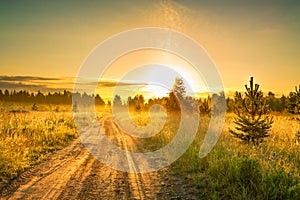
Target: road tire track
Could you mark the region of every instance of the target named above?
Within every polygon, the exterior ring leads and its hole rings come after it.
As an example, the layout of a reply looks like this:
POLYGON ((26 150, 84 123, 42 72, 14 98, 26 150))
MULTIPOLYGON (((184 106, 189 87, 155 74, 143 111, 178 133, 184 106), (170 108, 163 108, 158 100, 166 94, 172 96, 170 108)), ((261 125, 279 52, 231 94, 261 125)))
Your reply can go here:
MULTIPOLYGON (((20 175, 19 177, 11 181, 0 189, 0 199, 108 199, 110 200, 117 199, 179 199, 180 196, 170 180, 167 168, 148 173, 130 173, 118 171, 110 168, 99 161, 88 152, 79 139, 75 139, 71 145, 51 155, 45 161, 20 175)), ((122 133, 114 122, 111 117, 104 117, 100 119, 100 124, 108 137, 112 139, 118 146, 128 151, 134 151, 133 146, 135 139, 126 134, 122 133)), ((129 154, 126 154, 127 161, 131 171, 136 172, 136 161, 129 154)), ((113 159, 118 159, 118 157, 113 157, 113 159)))

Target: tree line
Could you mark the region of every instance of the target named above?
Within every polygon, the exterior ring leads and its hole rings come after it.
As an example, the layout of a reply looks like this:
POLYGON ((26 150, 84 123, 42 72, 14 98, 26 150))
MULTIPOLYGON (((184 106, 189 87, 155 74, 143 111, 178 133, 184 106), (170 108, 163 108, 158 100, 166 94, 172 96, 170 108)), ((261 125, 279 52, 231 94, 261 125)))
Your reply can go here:
POLYGON ((49 92, 45 94, 39 91, 36 93, 29 93, 31 92, 25 90, 17 91, 14 90, 10 92, 7 89, 3 92, 0 88, 0 101, 7 102, 31 103, 36 104, 45 104, 66 105, 71 105, 72 103, 72 95, 79 96, 83 99, 87 100, 88 102, 92 100, 95 100, 96 104, 99 105, 105 105, 105 103, 103 99, 97 94, 96 96, 94 95, 89 95, 85 93, 82 94, 78 93, 73 93, 69 91, 65 90, 62 92, 57 92, 51 93, 49 92))
MULTIPOLYGON (((105 106, 110 107, 112 103, 116 106, 127 106, 132 110, 138 111, 147 110, 154 104, 159 104, 166 108, 169 111, 180 111, 180 103, 185 102, 185 105, 192 105, 192 107, 198 105, 200 113, 205 114, 209 114, 212 109, 212 99, 225 98, 224 93, 218 94, 214 94, 205 98, 200 98, 196 99, 186 94, 186 90, 182 78, 176 78, 172 89, 170 90, 169 94, 161 98, 153 98, 146 100, 142 94, 138 94, 132 97, 130 96, 126 99, 122 99, 119 95, 115 95, 112 101, 105 102, 99 94, 92 94, 92 95, 85 93, 81 94, 79 93, 75 93, 65 90, 61 92, 47 93, 46 94, 39 91, 36 93, 31 93, 25 90, 18 91, 0 90, 0 101, 5 102, 18 102, 20 103, 25 102, 35 104, 44 104, 67 105, 72 105, 72 96, 75 95, 75 96, 88 104, 95 102, 95 105, 100 106, 105 106)), ((288 96, 283 95, 279 98, 275 96, 275 94, 270 91, 267 95, 262 97, 267 103, 268 108, 272 111, 279 112, 288 112, 294 114, 300 114, 300 85, 295 91, 291 91, 288 96)), ((235 106, 237 103, 235 97, 227 97, 226 101, 227 103, 227 112, 234 112, 235 106)))

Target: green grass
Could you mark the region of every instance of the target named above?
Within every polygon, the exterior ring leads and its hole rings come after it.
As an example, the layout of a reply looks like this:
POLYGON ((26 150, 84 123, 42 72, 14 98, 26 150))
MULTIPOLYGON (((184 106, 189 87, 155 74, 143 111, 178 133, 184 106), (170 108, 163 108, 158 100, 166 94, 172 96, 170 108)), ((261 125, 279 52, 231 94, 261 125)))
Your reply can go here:
MULTIPOLYGON (((198 154, 210 121, 208 116, 201 116, 197 135, 193 143, 185 153, 169 167, 174 173, 184 175, 193 183, 200 193, 208 199, 300 199, 300 147, 298 138, 296 134, 300 129, 300 123, 288 115, 274 115, 274 124, 269 137, 259 146, 244 144, 227 132, 229 127, 234 128, 233 116, 228 113, 222 134, 216 146, 205 158, 200 159, 198 154)), ((71 112, 57 112, 52 109, 43 112, 39 111, 15 114, 10 113, 4 109, 0 109, 0 182, 4 182, 43 160, 49 153, 66 146, 77 136, 73 121, 71 112)), ((147 151, 157 150, 170 142, 177 131, 181 117, 174 115, 169 115, 162 131, 147 139, 140 139, 136 150, 147 151)), ((150 120, 149 115, 145 113, 140 113, 132 116, 132 120, 140 125, 147 125, 150 120)))
POLYGON ((205 128, 208 124, 208 119, 202 121, 197 137, 193 144, 183 156, 172 165, 172 168, 175 172, 184 174, 190 178, 202 194, 208 199, 300 199, 300 147, 297 142, 295 134, 300 127, 298 123, 292 120, 287 116, 274 116, 275 121, 274 126, 270 134, 271 135, 264 143, 257 147, 252 145, 244 144, 235 138, 232 137, 228 131, 228 127, 234 125, 232 122, 232 116, 228 115, 227 120, 221 138, 213 150, 209 155, 202 159, 198 157, 199 150, 202 143, 202 139, 206 129, 205 128))
MULTIPOLYGON (((204 196, 208 199, 300 199, 300 148, 296 134, 300 129, 300 124, 289 115, 274 115, 274 124, 269 136, 260 146, 254 146, 250 144, 245 144, 231 135, 228 130, 229 127, 234 128, 233 116, 227 113, 226 120, 222 134, 218 142, 214 148, 207 156, 202 159, 199 158, 199 151, 206 133, 210 120, 208 116, 201 116, 199 127, 196 138, 193 143, 185 153, 176 161, 171 165, 170 169, 176 174, 180 174, 185 176, 191 181, 201 194, 200 196, 204 196)), ((159 149, 170 142, 176 133, 180 121, 180 117, 175 115, 169 115, 163 130, 151 138, 140 140, 142 147, 148 151, 159 149)), ((137 118, 133 117, 133 121, 140 125, 145 125, 149 120, 148 116, 140 114, 137 118)))
POLYGON ((19 174, 28 168, 42 161, 49 153, 62 148, 66 146, 77 136, 74 124, 72 118, 72 113, 44 112, 39 112, 19 113, 13 114, 3 110, 0 114, 0 183, 3 183, 19 174))

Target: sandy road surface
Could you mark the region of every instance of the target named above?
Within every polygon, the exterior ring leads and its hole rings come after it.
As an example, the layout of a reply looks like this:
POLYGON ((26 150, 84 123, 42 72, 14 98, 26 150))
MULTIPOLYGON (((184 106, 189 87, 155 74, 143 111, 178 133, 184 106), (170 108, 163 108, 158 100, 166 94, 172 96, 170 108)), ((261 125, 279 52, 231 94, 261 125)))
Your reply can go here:
MULTIPOLYGON (((185 184, 183 180, 173 175, 170 175, 168 169, 164 169, 148 173, 130 173, 118 171, 110 168, 103 164, 90 154, 86 148, 82 144, 80 139, 76 139, 70 146, 52 155, 46 160, 23 174, 0 189, 0 199, 111 199, 198 199, 197 195, 189 194, 189 183, 185 184)), ((129 144, 135 141, 121 135, 117 127, 110 118, 103 118, 102 123, 108 136, 116 136, 116 140, 122 148, 127 150, 131 150, 129 144)), ((134 163, 129 156, 126 159, 134 172, 134 163)))

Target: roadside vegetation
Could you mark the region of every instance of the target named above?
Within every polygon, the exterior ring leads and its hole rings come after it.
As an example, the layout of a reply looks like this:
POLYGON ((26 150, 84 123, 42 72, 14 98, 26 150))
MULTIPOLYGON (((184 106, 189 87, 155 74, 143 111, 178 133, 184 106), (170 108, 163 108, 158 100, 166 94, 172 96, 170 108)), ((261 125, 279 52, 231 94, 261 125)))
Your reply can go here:
MULTIPOLYGON (((254 79, 250 78, 250 86, 246 86, 246 93, 237 92, 235 98, 226 98, 227 106, 226 120, 221 137, 212 151, 205 158, 199 159, 199 152, 210 121, 212 109, 218 109, 217 105, 213 108, 211 101, 220 98, 225 98, 224 94, 215 94, 211 97, 196 99, 186 96, 183 80, 177 78, 173 88, 167 97, 149 99, 147 102, 142 95, 131 96, 125 101, 117 94, 112 101, 113 105, 129 108, 131 120, 138 125, 145 126, 150 122, 149 111, 152 105, 159 104, 164 108, 167 114, 167 120, 162 130, 150 138, 138 139, 139 143, 136 151, 151 151, 159 149, 169 143, 177 132, 180 122, 180 102, 187 102, 192 105, 189 109, 194 109, 196 104, 200 111, 200 122, 198 131, 194 142, 184 154, 170 166, 171 172, 191 182, 197 188, 194 192, 200 193, 207 199, 300 199, 300 92, 298 87, 287 96, 277 97, 270 91, 265 97, 258 87, 252 83, 254 79)), ((0 185, 17 176, 25 170, 42 161, 51 153, 68 145, 77 135, 71 111, 77 112, 79 106, 71 101, 72 94, 66 91, 59 93, 45 95, 41 93, 31 94, 25 91, 18 92, 0 91, 0 185)), ((75 94, 86 101, 89 107, 94 97, 97 112, 104 112, 109 113, 111 106, 111 101, 105 102, 99 95, 75 94)))
POLYGON ((228 130, 228 128, 233 128, 233 123, 234 117, 228 113, 224 130, 217 144, 209 155, 202 159, 198 157, 205 128, 208 124, 209 119, 204 120, 206 124, 202 124, 196 139, 187 152, 177 161, 172 166, 175 172, 182 174, 192 180, 199 190, 198 192, 203 193, 207 199, 300 199, 300 147, 297 141, 297 137, 293 133, 300 129, 300 124, 289 115, 274 115, 274 127, 269 133, 271 136, 267 138, 260 145, 247 144, 234 138, 228 130))
POLYGON ((77 136, 72 117, 72 113, 42 112, 36 111, 10 112, 2 108, 0 115, 0 185, 4 183, 8 180, 15 177, 27 169, 40 162, 47 157, 49 153, 51 153, 68 145, 77 136))

